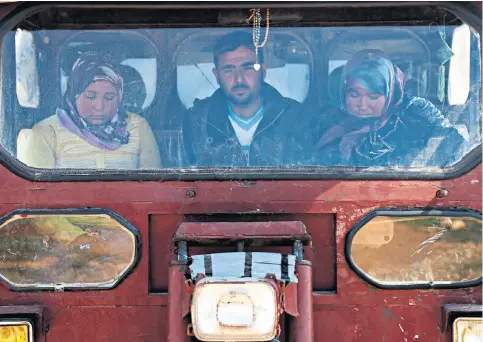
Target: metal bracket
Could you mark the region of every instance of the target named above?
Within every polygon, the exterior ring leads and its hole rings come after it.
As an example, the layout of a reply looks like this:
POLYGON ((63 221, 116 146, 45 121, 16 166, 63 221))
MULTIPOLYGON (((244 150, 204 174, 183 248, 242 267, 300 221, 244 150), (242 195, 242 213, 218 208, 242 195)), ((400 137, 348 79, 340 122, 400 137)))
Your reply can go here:
POLYGON ((293 244, 293 248, 292 251, 295 256, 297 261, 300 261, 304 259, 303 243, 299 240, 295 240, 293 244))
POLYGON ((185 262, 189 261, 188 260, 188 246, 186 241, 180 241, 177 243, 178 257, 178 261, 185 262))

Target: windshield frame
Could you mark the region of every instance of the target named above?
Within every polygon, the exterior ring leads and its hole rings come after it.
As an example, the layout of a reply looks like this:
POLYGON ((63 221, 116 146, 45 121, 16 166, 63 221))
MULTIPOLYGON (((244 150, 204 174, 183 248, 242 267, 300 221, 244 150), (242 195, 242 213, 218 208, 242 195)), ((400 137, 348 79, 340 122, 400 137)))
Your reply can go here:
MULTIPOLYGON (((46 181, 50 182, 65 181, 102 181, 133 180, 137 181, 160 180, 165 181, 176 180, 297 180, 436 180, 456 178, 469 172, 481 164, 482 160, 481 142, 457 163, 448 167, 428 167, 399 169, 383 168, 379 169, 362 167, 354 167, 334 166, 330 167, 308 166, 262 167, 204 167, 182 168, 162 168, 155 170, 139 170, 129 169, 123 170, 99 169, 39 169, 27 166, 19 161, 2 146, 0 146, 0 163, 13 173, 30 181, 46 181)), ((193 5, 189 3, 163 4, 136 4, 124 3, 120 5, 83 3, 79 4, 67 3, 62 2, 53 4, 21 4, 3 19, 0 28, 0 37, 2 37, 24 19, 37 12, 54 7, 84 8, 137 7, 175 8, 180 10, 190 8, 252 8, 255 4, 251 3, 232 4, 228 3, 206 3, 193 5)), ((381 7, 422 6, 440 7, 455 14, 480 35, 480 45, 482 38, 482 28, 481 17, 465 3, 431 2, 414 3, 360 2, 351 3, 343 2, 339 3, 282 2, 270 4, 256 4, 259 8, 319 7, 317 8, 357 6, 364 7, 377 6, 381 7)), ((480 51, 481 64, 483 64, 483 51, 480 51)), ((480 90, 480 104, 483 97, 480 90)))

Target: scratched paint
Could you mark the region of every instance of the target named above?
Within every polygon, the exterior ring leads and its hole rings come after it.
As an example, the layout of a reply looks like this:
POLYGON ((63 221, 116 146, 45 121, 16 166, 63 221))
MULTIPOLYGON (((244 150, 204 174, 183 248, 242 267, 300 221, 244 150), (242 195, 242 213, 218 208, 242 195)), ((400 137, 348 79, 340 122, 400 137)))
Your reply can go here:
MULTIPOLYGON (((354 224, 369 211, 383 207, 465 207, 481 211, 481 166, 463 176, 448 180, 424 181, 329 181, 297 181, 217 182, 211 181, 189 182, 39 182, 34 185, 0 166, 0 216, 15 209, 28 208, 103 207, 111 209, 131 222, 137 229, 142 241, 142 255, 137 266, 121 285, 111 291, 99 291, 63 293, 17 293, 0 286, 0 304, 5 306, 38 304, 46 309, 45 324, 47 333, 39 329, 38 341, 62 341, 67 335, 71 341, 166 341, 167 318, 167 295, 152 295, 150 286, 166 277, 168 262, 174 258, 170 243, 171 235, 179 222, 195 215, 204 215, 204 219, 217 214, 228 215, 232 218, 243 220, 259 214, 269 216, 275 213, 283 213, 289 216, 304 215, 311 217, 311 230, 317 255, 306 254, 313 261, 314 281, 320 288, 328 291, 314 295, 314 321, 316 341, 373 342, 377 336, 389 341, 441 341, 443 337, 438 327, 441 305, 448 302, 467 303, 481 303, 481 286, 471 290, 442 290, 438 292, 383 290, 370 287, 349 268, 344 253, 345 237, 354 224), (450 197, 435 199, 435 190, 441 188, 450 188, 450 197), (195 188, 198 196, 187 199, 185 190, 195 188), (335 213, 334 224, 326 221, 324 215, 332 218, 335 213), (394 322, 396 314, 405 332, 394 322), (380 314, 380 308, 387 308, 387 313, 380 314), (341 271, 345 271, 342 282, 341 271), (421 332, 426 329, 427 336, 421 332)), ((2 4, 0 12, 3 18, 16 4, 2 4)), ((157 42, 164 42, 163 36, 151 37, 157 42)), ((51 50, 51 55, 58 56, 60 51, 51 50)), ((52 42, 42 48, 52 49, 52 42)))

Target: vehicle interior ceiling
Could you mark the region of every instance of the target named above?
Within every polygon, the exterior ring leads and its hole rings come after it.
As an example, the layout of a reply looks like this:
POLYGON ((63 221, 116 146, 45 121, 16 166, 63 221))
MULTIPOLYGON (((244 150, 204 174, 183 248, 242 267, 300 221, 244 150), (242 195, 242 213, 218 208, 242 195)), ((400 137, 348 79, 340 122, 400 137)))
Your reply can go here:
MULTIPOLYGON (((95 11, 87 7, 65 7, 61 5, 39 11, 17 25, 12 31, 19 28, 33 32, 38 64, 40 100, 38 108, 26 108, 13 101, 15 107, 4 112, 7 120, 16 122, 2 127, 3 131, 10 139, 14 152, 16 138, 21 129, 30 128, 39 121, 51 115, 62 97, 60 77, 66 76, 78 55, 83 51, 94 50, 108 52, 120 61, 154 59, 156 79, 154 97, 146 107, 146 102, 139 110, 139 104, 146 95, 147 84, 132 90, 126 89, 127 93, 140 92, 145 94, 130 94, 132 103, 137 103, 130 108, 147 119, 154 131, 160 145, 172 144, 172 139, 178 140, 184 106, 177 91, 177 65, 191 64, 195 52, 198 63, 212 62, 211 50, 219 31, 211 30, 209 35, 196 35, 196 27, 229 29, 241 27, 251 29, 246 21, 249 8, 191 8, 181 9, 125 5, 113 7, 107 4, 98 6, 95 11), (193 28, 176 36, 161 28, 193 28), (188 51, 183 51, 183 42, 191 38, 188 51), (53 29, 62 30, 51 34, 53 29)), ((417 74, 432 75, 440 65, 429 52, 432 39, 438 33, 430 29, 430 25, 461 25, 462 21, 449 12, 437 6, 406 6, 402 12, 378 5, 371 8, 363 6, 359 8, 330 6, 319 10, 310 7, 290 8, 272 8, 270 27, 287 29, 288 34, 275 33, 266 51, 268 68, 280 66, 286 63, 308 63, 310 70, 310 83, 305 101, 323 107, 329 87, 330 60, 347 61, 353 53, 363 49, 376 48, 384 50, 394 62, 406 73, 406 91, 427 98, 440 108, 448 104, 438 100, 436 78, 417 74), (352 35, 347 26, 382 26, 379 33, 366 36, 356 27, 352 35), (403 27, 415 25, 429 27, 418 36, 403 27), (286 53, 294 37, 301 53, 286 53), (324 27, 324 30, 295 30, 288 32, 295 27, 324 27), (398 26, 398 32, 386 29, 391 26, 398 26)), ((5 40, 3 46, 3 67, 14 52, 13 41, 5 40)), ((140 73, 130 70, 131 81, 139 80, 140 73)), ((451 124, 458 124, 458 118, 454 117, 451 124)), ((448 31, 448 40, 453 36, 448 31)))

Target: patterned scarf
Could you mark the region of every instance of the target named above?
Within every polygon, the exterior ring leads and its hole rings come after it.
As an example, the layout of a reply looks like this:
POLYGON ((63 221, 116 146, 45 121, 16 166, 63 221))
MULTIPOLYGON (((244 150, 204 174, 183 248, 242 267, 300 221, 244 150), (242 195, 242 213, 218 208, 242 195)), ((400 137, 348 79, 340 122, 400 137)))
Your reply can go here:
POLYGON ((96 52, 87 52, 80 57, 74 64, 68 82, 62 106, 56 109, 56 113, 62 126, 91 144, 104 150, 114 150, 129 142, 129 133, 127 130, 127 113, 123 108, 122 104, 123 94, 123 81, 115 61, 108 55, 96 52), (118 93, 118 113, 109 121, 100 125, 94 125, 89 123, 80 116, 76 107, 76 100, 81 93, 92 83, 101 80, 109 81, 116 89, 118 93))
POLYGON ((341 137, 339 148, 342 160, 347 161, 356 146, 360 142, 361 137, 372 131, 375 132, 385 126, 394 112, 393 110, 402 102, 403 96, 404 75, 401 70, 391 63, 381 50, 364 50, 355 54, 353 58, 346 64, 342 73, 339 109, 334 111, 331 115, 340 115, 346 117, 342 121, 328 130, 319 140, 316 146, 319 148, 341 137), (354 82, 366 89, 372 91, 374 87, 375 74, 381 75, 385 83, 383 86, 386 99, 385 107, 381 116, 374 118, 361 118, 348 114, 345 105, 345 97, 347 86, 354 82))

